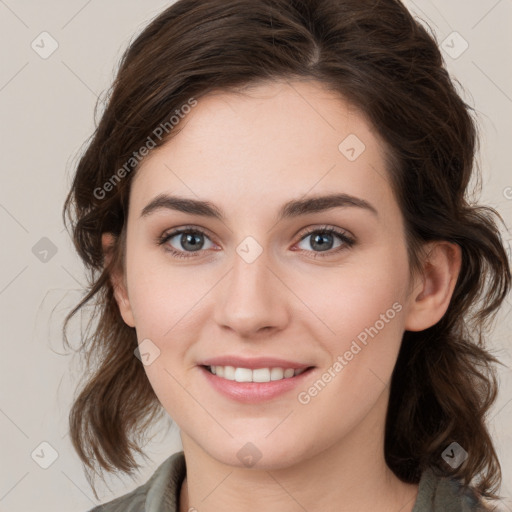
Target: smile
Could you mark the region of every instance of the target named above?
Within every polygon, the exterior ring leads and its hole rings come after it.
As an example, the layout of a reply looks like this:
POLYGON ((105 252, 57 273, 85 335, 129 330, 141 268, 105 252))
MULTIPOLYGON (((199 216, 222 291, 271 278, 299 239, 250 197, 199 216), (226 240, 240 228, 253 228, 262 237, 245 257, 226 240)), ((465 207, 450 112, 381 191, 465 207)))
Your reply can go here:
POLYGON ((289 361, 264 358, 257 360, 247 360, 243 361, 238 358, 223 358, 223 360, 203 362, 199 367, 209 386, 228 399, 245 404, 255 404, 269 401, 282 396, 287 396, 292 399, 293 395, 288 394, 298 387, 304 387, 305 379, 311 379, 310 375, 315 371, 315 367, 289 361))

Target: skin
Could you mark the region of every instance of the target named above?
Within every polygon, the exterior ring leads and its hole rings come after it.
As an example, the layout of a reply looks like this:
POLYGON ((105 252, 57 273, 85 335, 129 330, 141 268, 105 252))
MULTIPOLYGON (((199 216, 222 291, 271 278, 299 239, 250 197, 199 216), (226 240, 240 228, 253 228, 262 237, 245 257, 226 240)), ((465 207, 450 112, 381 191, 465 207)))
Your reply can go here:
MULTIPOLYGON (((436 323, 447 309, 460 267, 460 249, 446 242, 430 243, 422 272, 410 277, 403 221, 385 166, 383 142, 361 114, 344 100, 314 81, 277 82, 256 85, 240 94, 221 92, 203 97, 179 125, 181 132, 145 159, 132 182, 127 230, 125 268, 112 276, 117 301, 125 323, 136 328, 139 343, 149 338, 161 353, 145 370, 160 402, 180 428, 187 465, 187 477, 181 491, 180 511, 240 510, 411 511, 419 486, 401 483, 386 465, 383 450, 385 417, 389 396, 389 385, 404 330, 423 330, 436 323), (304 385, 264 403, 242 404, 222 395, 212 388, 197 365, 201 359, 227 354, 254 357, 264 355, 302 362, 315 367, 304 385), (296 394, 309 388, 345 352, 360 333, 372 325, 397 302, 402 308, 307 405, 299 402, 296 394), (277 221, 277 210, 289 200, 335 193, 351 194, 372 204, 379 214, 358 207, 340 207, 277 221), (141 217, 145 205, 163 193, 210 201, 225 213, 224 221, 163 208, 141 217), (332 234, 333 250, 322 252, 312 242, 314 236, 304 236, 304 227, 335 226, 355 239, 355 244, 335 253, 341 241, 332 234), (202 228, 208 232, 202 251, 194 252, 180 244, 180 234, 161 246, 156 241, 162 234, 186 225, 202 228), (350 134, 356 134, 366 148, 355 161, 349 161, 337 147, 350 134), (235 250, 248 235, 256 239, 262 250, 260 257, 248 264, 235 250), (250 441, 263 456, 253 467, 247 468, 236 455, 250 441), (170 246, 192 256, 179 259, 164 249, 170 246)), ((113 238, 104 234, 104 246, 107 254, 113 238)))

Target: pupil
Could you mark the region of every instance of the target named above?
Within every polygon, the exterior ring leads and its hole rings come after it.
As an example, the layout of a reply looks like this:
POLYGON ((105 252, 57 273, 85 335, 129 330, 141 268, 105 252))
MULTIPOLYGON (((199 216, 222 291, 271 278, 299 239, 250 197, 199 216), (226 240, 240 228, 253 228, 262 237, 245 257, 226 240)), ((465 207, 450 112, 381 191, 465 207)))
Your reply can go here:
POLYGON ((332 247, 332 235, 328 234, 318 234, 313 237, 313 243, 311 244, 313 248, 317 248, 321 250, 321 251, 328 250, 332 247), (317 247, 314 246, 317 245, 317 247))
POLYGON ((181 243, 184 248, 194 251, 200 250, 202 246, 202 241, 201 239, 202 235, 188 233, 182 235, 181 243), (189 247, 187 247, 187 244, 189 244, 189 247))

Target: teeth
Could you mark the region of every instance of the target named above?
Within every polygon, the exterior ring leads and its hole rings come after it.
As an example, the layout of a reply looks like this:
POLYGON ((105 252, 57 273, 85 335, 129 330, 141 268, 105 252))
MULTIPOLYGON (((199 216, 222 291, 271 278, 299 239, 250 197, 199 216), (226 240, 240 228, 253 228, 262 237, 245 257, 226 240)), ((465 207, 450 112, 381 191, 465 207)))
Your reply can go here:
POLYGON ((251 382, 252 380, 252 370, 244 368, 236 368, 235 371, 235 381, 240 382, 251 382))
POLYGON ((261 368, 252 370, 247 368, 228 366, 210 366, 208 368, 212 374, 225 379, 240 382, 253 382, 262 383, 290 378, 299 375, 305 371, 305 369, 294 370, 293 368, 261 368))
POLYGON ((225 367, 224 368, 224 378, 228 380, 235 380, 235 368, 231 366, 227 366, 225 367))
POLYGON ((260 368, 262 369, 258 369, 252 370, 252 378, 253 382, 269 382, 271 379, 271 371, 267 368, 260 368))
POLYGON ((270 380, 274 381, 276 380, 280 380, 284 378, 284 370, 281 368, 272 368, 270 371, 270 380))

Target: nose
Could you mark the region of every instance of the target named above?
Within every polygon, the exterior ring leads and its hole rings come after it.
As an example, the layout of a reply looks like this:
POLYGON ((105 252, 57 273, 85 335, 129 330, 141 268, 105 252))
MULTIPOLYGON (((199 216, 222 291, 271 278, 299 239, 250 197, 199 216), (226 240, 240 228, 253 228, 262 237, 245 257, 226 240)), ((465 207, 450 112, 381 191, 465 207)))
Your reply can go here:
POLYGON ((241 338, 252 338, 284 329, 289 321, 289 292, 278 276, 280 270, 271 267, 265 251, 259 257, 250 264, 235 252, 233 256, 233 267, 224 280, 221 286, 217 287, 217 295, 215 299, 215 322, 223 329, 228 329, 234 332, 241 338))

